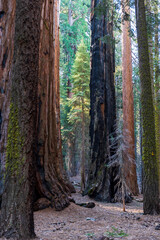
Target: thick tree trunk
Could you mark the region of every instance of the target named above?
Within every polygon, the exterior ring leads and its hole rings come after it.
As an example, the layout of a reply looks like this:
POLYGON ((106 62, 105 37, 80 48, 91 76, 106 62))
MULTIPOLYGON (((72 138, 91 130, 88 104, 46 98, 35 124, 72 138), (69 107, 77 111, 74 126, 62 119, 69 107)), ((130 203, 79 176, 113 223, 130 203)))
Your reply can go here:
POLYGON ((138 190, 137 178, 136 171, 135 154, 135 150, 134 127, 134 106, 133 95, 132 72, 132 66, 131 43, 131 39, 129 35, 130 23, 130 18, 129 20, 130 13, 130 9, 128 0, 122 0, 122 71, 123 93, 123 137, 124 145, 125 149, 123 150, 124 162, 123 166, 124 168, 124 177, 126 184, 128 188, 127 190, 131 192, 132 194, 137 195, 139 191, 138 190))
POLYGON ((156 136, 156 143, 157 157, 158 161, 159 175, 159 194, 160 192, 160 97, 159 88, 160 90, 159 73, 160 69, 159 64, 159 41, 158 32, 159 25, 158 10, 158 6, 159 0, 155 5, 154 9, 155 19, 155 37, 154 35, 155 43, 155 118, 156 136))
POLYGON ((152 90, 150 66, 149 57, 147 29, 145 9, 144 0, 136 0, 135 4, 136 8, 137 30, 138 44, 139 62, 139 66, 141 86, 141 93, 142 115, 142 123, 143 135, 142 140, 143 150, 142 157, 144 164, 144 183, 143 187, 144 203, 143 207, 144 209, 144 214, 155 214, 159 213, 159 200, 158 177, 158 165, 156 157, 156 152, 155 129, 155 124, 154 111, 152 90))
POLYGON ((34 237, 34 231, 33 210, 32 206, 35 180, 35 158, 37 134, 36 132, 37 102, 38 71, 39 49, 41 2, 42 1, 36 0, 32 1, 28 0, 16 0, 16 7, 15 30, 14 47, 13 66, 11 74, 11 80, 12 84, 8 132, 5 181, 4 191, 2 199, 1 222, 1 234, 8 238, 27 239, 34 237))
POLYGON ((87 189, 88 195, 98 200, 111 201, 115 196, 117 189, 115 186, 118 180, 114 180, 120 168, 116 165, 109 168, 108 164, 110 161, 110 157, 115 153, 115 149, 112 149, 110 139, 115 137, 116 112, 115 99, 114 72, 114 56, 113 47, 114 43, 113 38, 113 29, 112 24, 114 23, 108 21, 108 15, 109 9, 106 9, 106 4, 105 7, 103 1, 93 0, 92 3, 91 30, 92 30, 91 37, 91 80, 90 85, 91 107, 90 115, 91 115, 90 131, 91 145, 91 153, 90 167, 88 179, 88 185, 87 189), (96 7, 101 5, 103 10, 102 12, 103 16, 99 17, 95 10, 96 7))
POLYGON ((150 69, 152 88, 153 102, 155 102, 154 91, 154 66, 153 51, 154 51, 153 48, 154 43, 153 42, 153 37, 154 37, 153 35, 151 23, 152 21, 150 15, 151 17, 152 7, 152 1, 150 0, 145 0, 146 2, 145 7, 146 11, 146 15, 150 16, 149 17, 149 20, 147 21, 147 25, 149 25, 148 28, 148 41, 149 57, 150 69))
MULTIPOLYGON (((60 123, 59 84, 59 19, 58 2, 44 1, 43 3, 41 23, 40 52, 39 64, 41 69, 39 73, 40 80, 38 89, 39 93, 38 116, 37 114, 38 126, 38 147, 37 170, 37 187, 34 196, 35 201, 40 197, 46 197, 50 199, 55 207, 60 210, 62 208, 59 203, 54 203, 60 201, 61 195, 65 195, 67 203, 69 205, 67 193, 74 190, 66 177, 63 166, 61 146, 60 123), (53 163, 54 165, 53 170, 51 170, 53 163), (51 164, 52 157, 54 159, 51 164)), ((2 78, 0 82, 1 86, 1 97, 3 97, 3 105, 1 104, 2 125, 1 150, 1 164, 4 170, 6 151, 8 119, 9 113, 10 79, 11 73, 10 75, 14 41, 13 35, 14 31, 15 7, 15 0, 10 2, 2 1, 1 8, 5 13, 1 21, 2 29, 1 27, 2 33, 1 42, 3 46, 2 51, 4 58, 4 60, 1 55, 2 60, 5 65, 1 71, 2 78), (6 49, 11 49, 8 53, 8 57, 6 60, 6 49), (7 20, 7 25, 5 25, 7 20)), ((62 206, 64 206, 63 199, 62 200, 62 206)), ((0 190, 2 193, 2 186, 0 190)))
POLYGON ((11 76, 11 67, 13 55, 14 35, 15 4, 15 0, 10 1, 8 0, 1 0, 0 3, 0 10, 1 14, 0 23, 0 199, 3 192, 3 177, 5 169, 6 150, 7 142, 7 131, 8 127, 9 109, 10 96, 11 76))
POLYGON ((60 107, 59 98, 60 100, 59 91, 59 18, 59 1, 54 1, 44 0, 42 9, 41 20, 40 54, 39 62, 40 68, 39 75, 40 81, 38 87, 38 96, 39 100, 38 109, 38 148, 37 171, 37 197, 45 197, 49 199, 54 207, 58 210, 60 210, 69 205, 68 195, 74 190, 67 178, 64 170, 62 158, 61 140, 60 129, 60 107))

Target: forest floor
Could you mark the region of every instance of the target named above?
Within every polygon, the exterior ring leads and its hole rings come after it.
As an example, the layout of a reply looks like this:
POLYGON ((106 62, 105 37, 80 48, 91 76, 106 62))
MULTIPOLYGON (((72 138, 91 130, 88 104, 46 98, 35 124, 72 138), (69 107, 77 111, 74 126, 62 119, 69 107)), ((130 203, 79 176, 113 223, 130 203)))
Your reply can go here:
MULTIPOLYGON (((35 212, 35 229, 37 237, 42 240, 110 240, 115 239, 138 240, 160 240, 160 230, 155 229, 160 223, 160 215, 156 216, 143 215, 143 209, 142 196, 135 197, 132 203, 126 205, 126 212, 122 211, 122 203, 106 203, 98 202, 94 201, 87 196, 83 197, 80 193, 79 188, 77 188, 77 192, 72 195, 76 203, 93 202, 95 203, 95 207, 91 209, 79 206, 71 203, 69 207, 60 212, 54 211, 56 210, 50 208, 43 210, 35 212)), ((73 179, 71 180, 78 181, 73 179)))
MULTIPOLYGON (((142 196, 138 196, 134 198, 133 202, 126 205, 126 212, 122 211, 122 203, 109 203, 97 202, 91 199, 87 196, 82 196, 80 192, 80 188, 76 186, 79 184, 79 179, 76 178, 71 180, 75 183, 76 193, 72 195, 76 203, 95 202, 95 208, 87 208, 79 206, 73 203, 68 207, 62 211, 58 212, 51 208, 49 208, 35 212, 34 214, 35 222, 35 231, 37 236, 36 240, 116 240, 120 239, 127 240, 160 240, 160 230, 155 230, 160 223, 160 215, 157 216, 143 215, 143 209, 142 196)), ((4 240, 4 238, 0 238, 0 240, 4 240)))

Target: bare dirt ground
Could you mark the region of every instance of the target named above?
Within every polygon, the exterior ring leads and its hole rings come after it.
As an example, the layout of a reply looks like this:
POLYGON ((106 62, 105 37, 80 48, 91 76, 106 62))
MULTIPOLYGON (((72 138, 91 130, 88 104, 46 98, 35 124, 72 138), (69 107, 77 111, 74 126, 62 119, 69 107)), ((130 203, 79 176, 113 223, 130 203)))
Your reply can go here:
MULTIPOLYGON (((160 215, 156 216, 143 215, 143 203, 136 200, 129 204, 127 204, 125 214, 122 210, 122 204, 118 203, 113 204, 109 203, 96 202, 90 199, 86 196, 82 197, 78 191, 74 194, 72 196, 77 203, 88 202, 95 202, 96 206, 91 209, 78 206, 73 203, 67 208, 60 212, 56 212, 55 210, 50 208, 36 212, 35 213, 35 229, 37 237, 42 240, 91 240, 89 239, 100 240, 122 239, 131 240, 160 240, 160 230, 155 230, 156 226, 160 223, 160 215)), ((140 195, 137 199, 141 197, 140 195)))
MULTIPOLYGON (((96 207, 92 208, 87 208, 78 206, 73 203, 70 204, 70 206, 62 211, 58 212, 51 208, 45 209, 34 213, 35 221, 35 231, 37 236, 36 240, 114 240, 122 239, 127 240, 160 240, 160 230, 154 230, 160 223, 160 215, 156 216, 143 215, 143 203, 138 201, 142 199, 142 196, 138 196, 132 203, 126 205, 126 212, 122 211, 122 203, 108 203, 96 202, 91 199, 87 196, 82 197, 79 191, 79 189, 77 186, 77 193, 73 194, 72 196, 77 203, 94 202, 96 207)), ((0 240, 5 240, 5 238, 0 238, 0 240)))

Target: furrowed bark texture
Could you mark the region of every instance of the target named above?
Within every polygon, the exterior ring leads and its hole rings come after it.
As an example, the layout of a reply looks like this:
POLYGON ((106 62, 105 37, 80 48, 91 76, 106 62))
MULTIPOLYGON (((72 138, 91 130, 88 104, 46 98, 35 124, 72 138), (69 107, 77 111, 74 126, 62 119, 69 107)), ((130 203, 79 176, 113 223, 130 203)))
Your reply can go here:
POLYGON ((29 1, 31 0, 16 0, 16 6, 15 29, 14 47, 13 66, 11 74, 11 82, 12 82, 9 120, 8 131, 6 165, 5 182, 4 191, 2 199, 1 222, 1 235, 2 235, 8 238, 23 239, 29 239, 35 236, 34 232, 33 209, 32 207, 35 178, 35 156, 37 136, 36 129, 37 107, 38 71, 39 49, 40 26, 41 6, 41 1, 37 0, 29 1))
POLYGON ((59 1, 44 0, 42 9, 41 18, 41 33, 40 42, 39 75, 40 81, 38 87, 38 102, 39 100, 38 109, 38 146, 37 169, 37 197, 45 197, 49 199, 56 210, 61 210, 65 207, 69 205, 69 201, 68 196, 74 189, 67 178, 64 170, 62 158, 61 140, 60 129, 60 106, 59 99, 60 101, 59 88, 59 1))
POLYGON ((130 9, 128 0, 122 0, 122 71, 123 93, 123 137, 124 145, 125 149, 123 150, 124 162, 123 166, 124 168, 124 177, 126 184, 128 188, 127 190, 133 194, 136 195, 139 193, 138 188, 136 171, 135 154, 135 149, 134 126, 134 106, 133 95, 132 72, 132 66, 131 43, 131 39, 129 35, 130 23, 130 18, 129 20, 130 13, 130 9))
POLYGON ((160 193, 160 95, 159 91, 160 87, 159 76, 160 69, 159 64, 159 38, 158 34, 159 30, 159 26, 158 9, 158 5, 159 1, 158 1, 154 8, 155 20, 155 34, 154 38, 155 42, 155 118, 156 136, 156 143, 157 157, 158 161, 159 175, 159 195, 160 193))
POLYGON ((144 1, 142 0, 136 0, 135 4, 136 4, 137 33, 138 41, 139 62, 139 66, 141 86, 141 99, 142 109, 141 107, 142 115, 142 127, 143 131, 142 142, 142 157, 144 164, 144 179, 143 186, 144 202, 143 206, 144 210, 144 214, 155 214, 159 213, 159 200, 158 177, 158 166, 156 156, 155 126, 154 111, 152 94, 151 77, 149 60, 148 43, 147 39, 148 39, 147 33, 146 20, 144 1))
POLYGON ((0 199, 3 192, 3 176, 5 168, 6 151, 7 139, 8 120, 9 116, 9 108, 10 96, 11 74, 11 68, 13 55, 14 35, 14 26, 15 4, 15 0, 10 1, 8 0, 1 0, 0 3, 0 10, 1 14, 0 19, 0 199))
POLYGON ((108 14, 109 10, 103 5, 102 1, 97 0, 93 0, 92 3, 91 28, 92 33, 91 38, 91 80, 90 85, 91 107, 90 113, 91 117, 90 129, 91 147, 91 152, 90 169, 88 179, 88 185, 87 189, 88 195, 98 200, 104 200, 110 202, 115 196, 116 190, 115 186, 116 182, 115 177, 117 174, 119 169, 117 165, 108 169, 107 163, 108 164, 111 155, 115 154, 115 150, 108 147, 111 143, 109 139, 110 136, 115 137, 116 111, 115 98, 114 75, 114 57, 113 28, 112 23, 108 21, 108 14), (103 10, 101 16, 99 16, 95 9, 101 4, 103 10), (101 39, 106 37, 108 36, 107 40, 101 39))

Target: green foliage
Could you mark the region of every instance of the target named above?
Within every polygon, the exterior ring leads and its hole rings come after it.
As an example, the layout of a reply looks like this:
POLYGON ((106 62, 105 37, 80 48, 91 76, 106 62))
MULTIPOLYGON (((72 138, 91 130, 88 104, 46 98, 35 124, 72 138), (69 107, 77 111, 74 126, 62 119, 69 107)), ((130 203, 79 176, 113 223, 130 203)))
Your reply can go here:
POLYGON ((82 144, 82 125, 84 125, 85 137, 85 157, 87 161, 89 150, 89 130, 88 132, 89 126, 89 118, 90 96, 89 88, 90 74, 90 55, 85 44, 83 39, 78 47, 75 60, 71 73, 72 85, 72 97, 68 99, 68 105, 70 108, 70 110, 67 115, 67 119, 70 127, 70 135, 76 139, 77 139, 78 149, 80 155, 82 144))
POLYGON ((73 86, 72 90, 73 96, 73 97, 69 99, 69 106, 71 107, 70 111, 68 115, 68 121, 73 124, 82 122, 81 118, 82 108, 87 119, 89 114, 90 98, 89 88, 90 72, 90 56, 88 51, 87 53, 87 48, 83 40, 82 40, 78 48, 78 50, 76 54, 76 58, 72 69, 72 76, 71 74, 73 86))
POLYGON ((77 46, 79 45, 82 38, 84 38, 88 48, 89 50, 90 44, 90 32, 89 13, 90 1, 88 0, 84 2, 85 1, 79 0, 81 1, 76 1, 62 0, 61 3, 60 25, 60 41, 61 57, 60 61, 61 65, 61 69, 68 79, 69 79, 71 71, 72 66, 75 58, 75 54, 77 50, 77 46), (72 11, 72 17, 74 22, 72 26, 69 23, 69 10, 72 11))
POLYGON ((76 54, 78 46, 83 38, 88 52, 90 48, 90 0, 83 1, 83 0, 76 1, 74 0, 62 0, 61 3, 60 26, 60 83, 61 105, 61 122, 62 130, 61 128, 62 136, 62 141, 63 157, 65 158, 68 153, 68 140, 74 142, 76 138, 76 149, 74 155, 78 158, 79 152, 78 150, 81 142, 79 134, 79 126, 70 120, 69 122, 68 116, 70 115, 71 107, 70 99, 69 98, 72 93, 73 80, 71 76, 72 69, 76 54), (69 22, 69 10, 72 14, 72 20, 74 21, 72 25, 69 22))
POLYGON ((90 238, 94 237, 95 234, 93 233, 86 233, 85 235, 90 238))
POLYGON ((113 231, 112 232, 108 231, 104 234, 108 237, 114 237, 119 238, 126 237, 129 235, 122 230, 117 229, 119 228, 112 227, 113 231))

